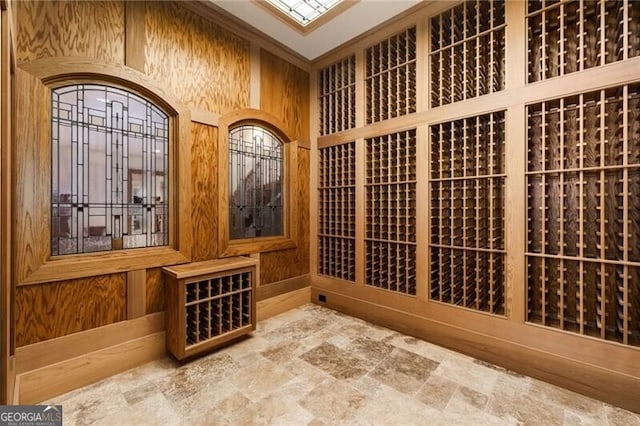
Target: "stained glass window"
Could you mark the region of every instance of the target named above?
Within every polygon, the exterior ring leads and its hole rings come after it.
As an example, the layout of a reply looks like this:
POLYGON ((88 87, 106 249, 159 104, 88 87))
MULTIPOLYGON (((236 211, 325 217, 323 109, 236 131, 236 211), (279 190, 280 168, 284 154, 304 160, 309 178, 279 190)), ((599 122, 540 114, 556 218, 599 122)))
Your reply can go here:
POLYGON ((133 93, 118 88, 94 84, 76 84, 52 90, 51 255, 61 255, 169 245, 169 181, 169 117, 151 102, 133 93))
POLYGON ((284 235, 283 216, 283 172, 284 146, 281 140, 269 130, 257 125, 243 125, 232 129, 229 133, 229 206, 230 239, 237 239, 270 236, 280 236, 284 235))

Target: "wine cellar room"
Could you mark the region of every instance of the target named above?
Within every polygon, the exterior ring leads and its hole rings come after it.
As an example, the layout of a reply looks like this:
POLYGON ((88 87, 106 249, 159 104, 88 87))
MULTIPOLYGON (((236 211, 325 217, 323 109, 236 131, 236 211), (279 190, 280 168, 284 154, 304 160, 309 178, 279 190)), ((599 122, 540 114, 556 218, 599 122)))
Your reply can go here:
POLYGON ((59 1, 0 0, 0 220, 0 404, 61 406, 64 424, 575 424, 640 425, 640 0, 431 0, 59 1))

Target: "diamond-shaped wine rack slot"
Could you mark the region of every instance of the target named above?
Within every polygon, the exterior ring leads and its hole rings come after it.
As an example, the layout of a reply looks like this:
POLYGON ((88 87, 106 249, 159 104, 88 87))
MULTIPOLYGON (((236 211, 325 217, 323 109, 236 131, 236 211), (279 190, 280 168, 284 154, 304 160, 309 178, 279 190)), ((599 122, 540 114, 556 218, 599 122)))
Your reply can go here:
POLYGON ((356 215, 355 211, 356 195, 355 169, 356 165, 355 152, 355 141, 345 144, 332 146, 320 149, 319 186, 319 202, 318 273, 348 281, 355 281, 355 243, 356 215))
POLYGON ((366 49, 365 60, 366 124, 372 123, 416 112, 416 28, 412 27, 366 49))
POLYGON ((636 83, 528 105, 527 236, 528 293, 527 308, 528 321, 546 326, 640 347, 640 84, 636 83))
POLYGON ((496 112, 431 126, 430 162, 431 166, 430 185, 431 214, 430 267, 430 299, 436 301, 500 315, 504 314, 504 291, 505 269, 504 227, 505 143, 504 112, 496 112))
POLYGON ((529 1, 527 11, 528 41, 528 81, 533 82, 555 77, 619 61, 640 55, 640 2, 633 0, 604 0, 593 1, 581 0, 567 1, 545 0, 543 1, 529 1))
POLYGON ((431 71, 431 106, 436 107, 496 92, 505 89, 505 4, 503 0, 475 0, 462 3, 430 19, 431 27, 431 49, 430 53, 431 71))
POLYGON ((365 245, 366 255, 366 284, 400 293, 412 295, 416 293, 416 130, 411 130, 372 138, 366 140, 366 213, 365 217, 366 225, 365 245))

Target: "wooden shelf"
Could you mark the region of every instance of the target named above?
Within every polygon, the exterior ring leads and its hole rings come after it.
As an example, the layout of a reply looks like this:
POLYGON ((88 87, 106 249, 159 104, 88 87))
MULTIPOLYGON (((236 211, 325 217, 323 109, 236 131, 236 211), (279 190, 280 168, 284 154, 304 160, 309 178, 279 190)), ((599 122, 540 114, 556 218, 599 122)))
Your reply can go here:
POLYGON ((368 124, 416 112, 416 28, 412 27, 366 49, 365 56, 365 81, 366 99, 365 103, 366 123, 368 124))
POLYGON ((505 274, 504 228, 505 154, 505 123, 504 112, 497 112, 431 126, 430 161, 431 166, 430 185, 431 214, 430 269, 430 296, 432 300, 501 315, 505 312, 504 288, 505 274))
POLYGON ((365 268, 366 284, 377 287, 410 295, 416 295, 416 130, 409 130, 366 140, 366 211, 365 218, 366 228, 365 241, 366 263, 365 268))
POLYGON ((326 135, 354 128, 356 124, 356 72, 355 55, 352 55, 321 70, 318 77, 319 85, 319 130, 321 135, 326 135))
POLYGON ((594 92, 537 103, 527 107, 528 123, 527 196, 528 320, 535 323, 631 345, 640 345, 640 208, 640 84, 608 88, 594 92))
POLYGON ((355 262, 356 194, 355 168, 356 164, 355 149, 355 142, 328 147, 320 150, 319 202, 318 273, 348 281, 355 281, 355 262))
POLYGON ((533 82, 555 77, 595 67, 640 55, 640 3, 636 1, 609 0, 605 1, 545 1, 528 1, 527 25, 528 29, 528 81, 533 82))
POLYGON ((460 4, 430 19, 431 25, 431 106, 436 107, 499 91, 505 89, 505 3, 500 0, 471 0, 460 4))
POLYGON ((182 360, 211 350, 230 340, 255 330, 256 319, 255 314, 255 292, 257 276, 257 260, 243 257, 237 257, 182 265, 163 269, 166 279, 166 295, 167 305, 166 330, 167 348, 176 358, 182 360))

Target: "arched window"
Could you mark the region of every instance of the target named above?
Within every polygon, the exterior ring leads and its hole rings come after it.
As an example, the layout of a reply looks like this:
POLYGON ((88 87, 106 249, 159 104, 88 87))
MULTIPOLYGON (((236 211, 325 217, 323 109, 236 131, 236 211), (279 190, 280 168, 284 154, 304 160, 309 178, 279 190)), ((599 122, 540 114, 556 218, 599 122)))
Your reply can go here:
POLYGON ((235 127, 229 131, 229 236, 231 240, 258 237, 283 235, 284 227, 284 190, 283 186, 284 156, 283 142, 270 130, 260 125, 251 124, 235 127))
POLYGON ((229 113, 219 119, 218 171, 220 220, 218 224, 218 246, 220 257, 287 249, 296 247, 297 229, 298 225, 296 180, 297 170, 297 142, 281 121, 266 112, 253 109, 244 109, 229 113))
POLYGON ((51 256, 169 245, 169 116, 156 105, 136 94, 120 88, 96 84, 76 84, 52 89, 51 224, 51 256))

